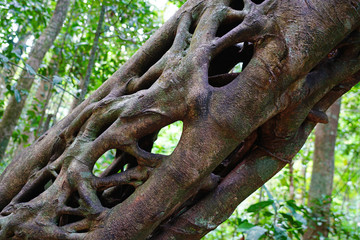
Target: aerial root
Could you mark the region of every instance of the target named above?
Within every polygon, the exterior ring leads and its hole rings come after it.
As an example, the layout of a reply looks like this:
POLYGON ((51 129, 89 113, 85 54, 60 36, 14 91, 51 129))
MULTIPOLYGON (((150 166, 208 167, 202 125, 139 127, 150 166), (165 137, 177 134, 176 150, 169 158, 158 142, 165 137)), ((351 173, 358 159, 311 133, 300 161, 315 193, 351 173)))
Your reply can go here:
POLYGON ((92 186, 99 191, 101 191, 109 188, 114 186, 125 185, 132 185, 132 183, 141 182, 141 183, 148 178, 149 172, 149 168, 141 167, 139 166, 119 173, 104 177, 100 178, 94 178, 91 183, 92 186))
POLYGON ((92 187, 91 183, 87 181, 82 181, 79 185, 78 190, 80 198, 84 202, 79 201, 80 205, 81 206, 85 207, 90 215, 97 215, 107 209, 102 206, 102 205, 97 195, 97 194, 96 190, 92 187))
POLYGON ((77 232, 87 230, 91 227, 92 220, 86 218, 79 221, 73 223, 67 224, 62 227, 65 231, 72 232, 77 232))
POLYGON ((61 138, 65 139, 66 143, 71 143, 76 134, 87 120, 89 119, 93 112, 93 110, 96 105, 97 104, 92 103, 84 108, 81 112, 71 123, 60 135, 60 139, 61 138))
POLYGON ((246 11, 240 10, 242 11, 236 10, 234 9, 229 7, 227 11, 226 18, 224 20, 225 23, 230 22, 239 22, 243 21, 247 13, 246 11))
POLYGON ((307 115, 307 120, 308 120, 315 123, 320 123, 327 124, 329 121, 327 114, 325 112, 313 109, 311 110, 310 111, 308 117, 307 115))
POLYGON ((63 215, 64 214, 80 216, 85 216, 87 212, 88 211, 84 208, 80 206, 81 207, 75 208, 70 207, 66 206, 63 206, 65 207, 61 207, 58 211, 58 215, 59 214, 63 215))
POLYGON ((213 190, 214 189, 218 186, 221 177, 212 173, 209 176, 204 179, 202 183, 201 182, 200 190, 209 191, 213 190))
POLYGON ((180 52, 184 50, 188 47, 190 41, 189 40, 192 36, 193 35, 189 33, 192 22, 192 17, 190 12, 184 12, 183 15, 180 20, 175 38, 172 46, 170 49, 171 52, 176 53, 180 52))
POLYGON ((272 157, 278 160, 287 164, 288 162, 289 164, 292 163, 292 160, 285 159, 278 156, 270 151, 264 147, 257 145, 256 146, 256 147, 264 152, 271 157, 272 157))
POLYGON ((158 154, 153 154, 146 151, 140 148, 138 144, 136 143, 137 144, 132 144, 128 146, 125 147, 124 150, 135 157, 136 157, 137 161, 140 166, 151 167, 155 167, 159 165, 164 160, 165 156, 158 154))
POLYGON ((168 60, 171 59, 180 52, 184 50, 189 44, 189 40, 192 36, 189 31, 192 21, 191 12, 185 12, 181 18, 178 27, 177 31, 172 47, 152 66, 140 77, 131 79, 127 84, 126 89, 126 94, 131 94, 143 89, 150 87, 162 74, 168 63, 168 60))

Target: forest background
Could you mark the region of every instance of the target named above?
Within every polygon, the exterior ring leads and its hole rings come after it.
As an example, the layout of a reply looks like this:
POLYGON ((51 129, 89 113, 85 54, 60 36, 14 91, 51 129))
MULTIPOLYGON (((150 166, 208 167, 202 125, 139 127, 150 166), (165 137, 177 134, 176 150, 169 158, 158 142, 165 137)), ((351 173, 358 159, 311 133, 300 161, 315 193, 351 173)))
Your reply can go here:
MULTIPOLYGON (((26 100, 19 119, 13 120, 16 124, 6 145, 6 151, 0 152, 0 173, 4 170, 12 158, 64 117, 85 97, 96 89, 133 55, 136 51, 154 32, 184 2, 178 1, 115 0, 107 2, 89 0, 81 1, 72 1, 57 35, 37 67, 33 67, 30 60, 33 46, 47 27, 55 10, 56 1, 46 0, 0 0, 0 122, 12 98, 18 103, 26 100), (21 88, 20 80, 23 73, 35 80, 28 90, 21 88)), ((308 198, 312 174, 315 137, 313 133, 303 148, 296 156, 294 163, 283 170, 240 205, 231 217, 215 230, 208 234, 204 239, 240 239, 244 236, 248 239, 301 239, 312 222, 319 226, 328 221, 316 215, 308 198)), ((329 232, 328 238, 320 235, 320 239, 360 239, 360 205, 359 184, 360 162, 359 158, 360 144, 359 86, 357 85, 342 98, 334 155, 335 163, 332 195, 318 199, 319 204, 325 206, 331 198, 331 208, 327 210, 330 217, 330 223, 327 228, 329 232)), ((181 136, 182 122, 177 122, 161 130, 151 152, 169 155, 174 150, 181 136)), ((115 153, 107 152, 96 164, 93 174, 99 174, 111 163, 115 153)))

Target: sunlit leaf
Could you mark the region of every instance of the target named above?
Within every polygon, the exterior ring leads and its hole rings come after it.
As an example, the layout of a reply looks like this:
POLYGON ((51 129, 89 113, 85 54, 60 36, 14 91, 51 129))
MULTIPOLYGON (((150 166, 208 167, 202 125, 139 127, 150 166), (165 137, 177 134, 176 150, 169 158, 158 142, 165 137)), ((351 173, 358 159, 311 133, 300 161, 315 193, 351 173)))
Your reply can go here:
POLYGON ((267 200, 269 201, 265 201, 259 202, 250 206, 247 210, 247 212, 254 212, 254 213, 258 212, 268 206, 274 203, 274 201, 272 200, 267 200))
POLYGON ((247 235, 247 240, 257 240, 265 234, 268 230, 264 228, 259 226, 256 226, 246 231, 247 235))
POLYGON ((56 75, 53 77, 53 83, 54 85, 58 84, 62 82, 62 78, 56 75))
POLYGON ((1 54, 0 55, 0 61, 4 63, 10 62, 9 61, 9 59, 5 56, 1 54))
POLYGON ((29 64, 25 63, 25 68, 29 74, 34 75, 36 75, 36 72, 34 70, 29 64))

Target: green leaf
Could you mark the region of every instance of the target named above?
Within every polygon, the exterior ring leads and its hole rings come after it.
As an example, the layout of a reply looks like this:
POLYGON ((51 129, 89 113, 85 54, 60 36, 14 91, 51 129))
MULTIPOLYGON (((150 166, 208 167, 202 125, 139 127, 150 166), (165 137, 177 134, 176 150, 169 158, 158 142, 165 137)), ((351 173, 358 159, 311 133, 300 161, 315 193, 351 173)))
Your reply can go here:
POLYGON ((259 226, 256 226, 246 231, 247 235, 247 240, 257 240, 265 234, 268 230, 264 228, 259 226))
POLYGON ((21 134, 21 138, 23 142, 27 142, 29 137, 29 136, 25 134, 21 134))
POLYGON ((269 199, 274 201, 272 205, 275 212, 277 212, 278 208, 277 210, 277 206, 276 206, 274 197, 272 195, 265 185, 263 187, 267 194, 269 199))
POLYGON ((62 82, 62 78, 56 75, 53 77, 53 83, 54 85, 58 84, 62 82))
POLYGON ((19 91, 17 90, 19 89, 14 89, 14 95, 17 102, 20 102, 21 100, 21 96, 19 91))
POLYGON ((25 68, 29 74, 30 73, 32 75, 36 75, 36 73, 32 67, 26 63, 25 64, 25 68))
POLYGON ((9 61, 9 59, 5 56, 1 54, 0 55, 0 60, 4 63, 10 62, 9 61))
POLYGON ((246 220, 245 221, 241 223, 241 224, 237 226, 237 231, 244 232, 254 227, 256 225, 254 225, 250 223, 246 220))
POLYGON ((290 240, 290 238, 289 238, 286 230, 280 227, 274 226, 275 232, 275 236, 274 234, 275 240, 290 240))
POLYGON ((274 201, 272 200, 267 200, 269 201, 265 201, 259 202, 250 206, 247 210, 247 212, 254 212, 254 213, 258 212, 262 209, 263 209, 268 206, 274 203, 274 201))
POLYGON ((20 49, 17 49, 13 50, 13 52, 18 58, 22 59, 21 55, 22 53, 20 49))
POLYGON ((265 211, 264 213, 263 211, 263 215, 266 217, 270 217, 274 215, 275 214, 269 211, 265 211))

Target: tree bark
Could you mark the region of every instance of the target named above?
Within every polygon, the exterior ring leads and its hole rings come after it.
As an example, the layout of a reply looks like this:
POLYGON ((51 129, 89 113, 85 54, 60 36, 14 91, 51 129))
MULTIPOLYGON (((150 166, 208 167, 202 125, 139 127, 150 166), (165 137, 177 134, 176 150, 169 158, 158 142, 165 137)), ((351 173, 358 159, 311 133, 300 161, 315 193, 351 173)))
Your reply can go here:
POLYGON ((308 229, 304 236, 304 239, 320 239, 320 237, 328 237, 328 232, 329 222, 333 181, 334 171, 334 159, 335 147, 338 124, 340 109, 340 98, 328 109, 327 113, 330 117, 327 125, 322 124, 317 126, 315 132, 315 147, 310 189, 309 188, 308 206, 314 211, 312 216, 314 220, 309 222, 308 229))
POLYGON ((93 94, 28 148, 27 153, 12 161, 0 178, 1 236, 59 239, 199 239, 226 219, 242 201, 284 167, 299 150, 317 122, 326 122, 327 117, 324 112, 332 103, 360 80, 360 15, 360 1, 277 1, 199 0, 190 0, 142 46, 140 50, 93 94), (158 155, 150 152, 157 131, 176 120, 182 120, 184 124, 182 136, 178 146, 170 156, 158 155), (92 174, 93 165, 106 151, 117 149, 116 159, 98 178, 92 174), (244 64, 240 73, 230 71, 240 62, 244 64), (339 53, 329 59, 328 54, 334 49, 339 53))
POLYGON ((89 61, 87 67, 85 78, 81 78, 80 87, 80 94, 79 98, 74 98, 74 99, 71 106, 71 110, 75 109, 82 101, 84 101, 88 88, 88 86, 90 82, 91 73, 95 63, 96 57, 98 50, 99 41, 102 30, 102 26, 104 22, 105 11, 106 7, 103 3, 101 7, 100 15, 96 31, 95 36, 92 47, 90 53, 89 61))
MULTIPOLYGON (((1 69, 0 80, 0 99, 4 97, 4 93, 6 92, 6 83, 11 81, 13 78, 15 74, 17 67, 14 66, 9 69, 1 69)), ((22 37, 21 35, 19 41, 15 44, 14 49, 15 50, 19 50, 21 49, 20 46, 23 46, 30 37, 32 35, 30 32, 26 32, 22 37)), ((19 59, 17 59, 12 63, 19 64, 17 63, 21 60, 19 59)))
MULTIPOLYGON (((0 161, 2 160, 7 146, 13 131, 19 119, 27 98, 27 94, 30 90, 34 80, 34 75, 25 70, 23 70, 17 82, 17 88, 20 93, 23 93, 20 102, 14 95, 10 99, 0 123, 0 161)), ((50 48, 58 35, 65 20, 70 0, 58 0, 54 13, 48 25, 37 41, 34 44, 29 54, 29 58, 26 62, 36 73, 46 53, 50 48)))
POLYGON ((306 189, 307 179, 306 180, 307 176, 307 165, 303 165, 302 168, 302 172, 303 182, 301 192, 301 205, 304 205, 306 201, 306 197, 307 193, 306 189))

